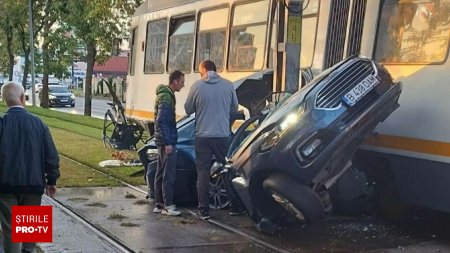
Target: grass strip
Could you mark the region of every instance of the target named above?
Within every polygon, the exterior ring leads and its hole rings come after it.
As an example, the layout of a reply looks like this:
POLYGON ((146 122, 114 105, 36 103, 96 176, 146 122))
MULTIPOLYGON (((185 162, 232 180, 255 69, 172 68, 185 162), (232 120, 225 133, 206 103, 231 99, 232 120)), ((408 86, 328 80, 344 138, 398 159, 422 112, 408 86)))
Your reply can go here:
MULTIPOLYGON (((27 110, 39 117, 49 126, 51 132, 59 153, 78 162, 97 169, 107 174, 118 178, 128 183, 135 185, 139 185, 146 184, 142 176, 130 176, 143 169, 140 167, 126 167, 102 168, 97 164, 101 161, 112 159, 111 155, 115 150, 105 148, 102 141, 102 134, 101 130, 103 126, 102 120, 79 115, 73 115, 56 111, 34 107, 27 107, 27 110), (68 118, 82 118, 83 122, 72 119, 68 120, 68 118), (97 122, 96 128, 93 124, 85 122, 97 122)), ((91 179, 92 170, 67 159, 61 159, 61 177, 57 184, 61 187, 90 186, 107 186, 111 184, 105 179, 101 180, 93 177, 91 179)), ((4 103, 0 103, 0 112, 5 112, 7 108, 4 103)), ((130 151, 133 155, 137 157, 136 152, 130 151)))
POLYGON ((101 187, 118 186, 121 184, 119 182, 99 173, 88 168, 63 157, 60 157, 60 168, 61 176, 58 181, 58 187, 101 187))
POLYGON ((122 167, 102 168, 97 164, 101 161, 112 159, 111 156, 114 150, 105 148, 100 140, 90 137, 84 135, 80 135, 72 132, 56 128, 50 128, 51 132, 59 153, 76 161, 99 170, 107 174, 118 178, 128 183, 135 185, 141 185, 145 183, 142 176, 130 176, 138 171, 142 170, 142 166, 134 167, 128 167, 124 166, 122 167))
POLYGON ((42 115, 36 115, 40 118, 50 127, 58 128, 64 130, 74 133, 91 137, 100 140, 102 140, 102 132, 100 129, 87 126, 64 121, 60 119, 47 117, 42 115))
MULTIPOLYGON (((30 112, 36 115, 46 116, 45 117, 58 119, 67 122, 75 123, 81 125, 87 126, 99 129, 103 129, 103 120, 82 115, 72 114, 47 109, 43 108, 30 106, 26 106, 26 109, 30 112)), ((4 112, 8 110, 4 102, 0 104, 0 112, 4 112)))

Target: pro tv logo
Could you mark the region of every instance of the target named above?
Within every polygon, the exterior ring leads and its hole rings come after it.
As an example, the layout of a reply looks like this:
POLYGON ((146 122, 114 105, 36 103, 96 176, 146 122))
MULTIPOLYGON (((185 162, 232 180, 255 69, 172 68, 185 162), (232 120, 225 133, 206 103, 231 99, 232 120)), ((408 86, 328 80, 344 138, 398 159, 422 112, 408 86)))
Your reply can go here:
POLYGON ((12 206, 12 241, 17 243, 20 242, 52 242, 52 206, 12 206))

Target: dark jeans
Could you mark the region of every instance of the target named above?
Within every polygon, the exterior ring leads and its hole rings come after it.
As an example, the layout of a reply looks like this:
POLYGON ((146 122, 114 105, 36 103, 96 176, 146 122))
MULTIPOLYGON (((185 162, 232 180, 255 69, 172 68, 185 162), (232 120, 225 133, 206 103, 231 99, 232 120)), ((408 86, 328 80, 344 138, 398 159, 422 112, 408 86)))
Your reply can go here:
POLYGON ((156 173, 155 180, 155 202, 157 206, 168 206, 173 205, 174 185, 176 174, 176 146, 172 145, 172 154, 166 154, 164 146, 158 146, 158 160, 156 173))
POLYGON ((3 245, 5 253, 35 252, 36 243, 13 243, 11 237, 12 233, 11 229, 12 215, 12 206, 39 206, 41 203, 41 194, 25 194, 21 193, 13 194, 6 194, 2 193, 0 196, 0 217, 1 227, 3 231, 3 245))
POLYGON ((210 170, 212 163, 212 155, 214 155, 217 162, 225 164, 225 157, 228 149, 229 137, 221 138, 195 137, 195 150, 196 160, 197 180, 198 202, 198 210, 204 210, 209 211, 209 192, 210 170))
POLYGON ((155 194, 154 185, 155 187, 155 178, 158 160, 157 160, 149 163, 145 171, 145 177, 148 187, 148 198, 154 198, 155 194))

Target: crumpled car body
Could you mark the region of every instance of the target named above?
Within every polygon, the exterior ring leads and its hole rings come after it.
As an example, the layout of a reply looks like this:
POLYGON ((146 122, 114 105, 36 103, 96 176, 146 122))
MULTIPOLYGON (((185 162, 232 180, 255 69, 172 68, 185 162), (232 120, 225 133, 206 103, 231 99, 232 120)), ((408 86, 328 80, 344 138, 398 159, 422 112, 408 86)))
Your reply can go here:
POLYGON ((233 180, 233 186, 255 223, 262 220, 277 221, 290 215, 304 222, 312 222, 322 218, 331 212, 332 206, 329 193, 334 183, 351 167, 352 156, 356 149, 374 129, 376 125, 387 117, 399 106, 398 99, 401 92, 401 84, 394 82, 385 68, 369 59, 355 56, 346 59, 325 71, 310 82, 308 86, 295 93, 280 104, 231 152, 227 166, 237 176, 233 180))
MULTIPOLYGON (((178 136, 177 149, 177 156, 176 179, 174 186, 174 203, 192 203, 197 201, 196 179, 195 150, 194 142, 195 138, 195 115, 188 115, 177 121, 178 136)), ((250 115, 257 113, 257 106, 261 100, 268 95, 271 91, 273 72, 272 70, 265 70, 232 83, 235 87, 239 103, 248 109, 250 115)), ((145 169, 146 180, 150 186, 153 185, 157 163, 157 148, 152 138, 150 138, 143 147, 138 150, 139 157, 145 169)), ((210 208, 225 208, 229 203, 225 188, 224 177, 211 179, 210 186, 210 208)), ((152 187, 149 187, 149 195, 152 196, 153 192, 152 187)), ((229 134, 231 139, 232 133, 229 134)))

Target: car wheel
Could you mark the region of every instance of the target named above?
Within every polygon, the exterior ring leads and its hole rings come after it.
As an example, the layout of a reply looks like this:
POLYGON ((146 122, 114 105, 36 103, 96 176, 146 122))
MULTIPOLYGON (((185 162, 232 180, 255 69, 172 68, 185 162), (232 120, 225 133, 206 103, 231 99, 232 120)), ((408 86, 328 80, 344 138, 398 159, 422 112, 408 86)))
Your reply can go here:
POLYGON ((226 207, 230 204, 230 202, 227 195, 227 189, 225 181, 226 179, 226 173, 222 173, 217 176, 218 177, 212 178, 210 179, 209 186, 209 200, 210 198, 209 205, 210 209, 222 209, 226 207))
POLYGON ((71 104, 70 107, 73 107, 71 108, 75 107, 75 104, 71 104))
POLYGON ((307 187, 296 182, 292 179, 282 174, 275 174, 270 176, 263 182, 263 186, 266 191, 273 199, 276 202, 291 215, 302 222, 307 223, 313 222, 319 220, 325 216, 325 211, 321 201, 316 193, 307 187))

